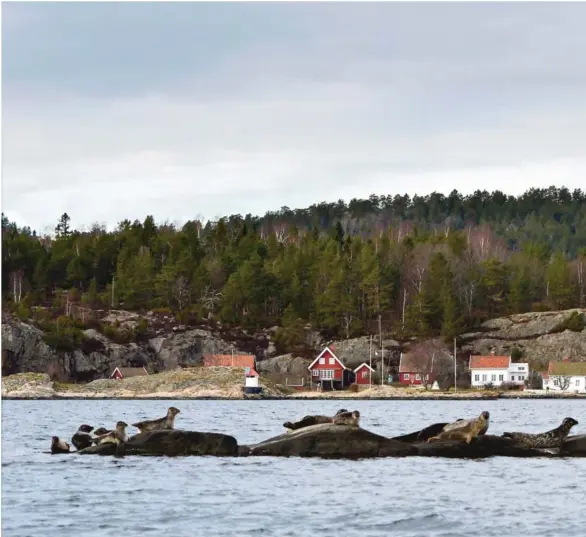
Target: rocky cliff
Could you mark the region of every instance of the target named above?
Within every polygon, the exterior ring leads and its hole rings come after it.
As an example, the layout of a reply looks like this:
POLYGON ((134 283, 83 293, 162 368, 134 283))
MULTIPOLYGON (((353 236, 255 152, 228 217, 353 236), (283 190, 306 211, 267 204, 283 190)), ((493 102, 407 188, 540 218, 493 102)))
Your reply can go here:
MULTIPOLYGON (((177 327, 167 330, 159 329, 142 343, 117 344, 94 329, 85 330, 86 345, 72 352, 59 352, 44 342, 42 331, 32 325, 4 316, 2 326, 2 371, 4 375, 27 372, 48 373, 53 377, 63 380, 90 381, 106 378, 118 366, 144 366, 153 373, 200 364, 204 354, 215 353, 252 352, 259 358, 259 370, 265 374, 305 375, 310 360, 289 355, 271 356, 273 347, 269 330, 253 336, 242 331, 237 335, 200 328, 177 327)), ((586 327, 580 331, 564 329, 564 324, 573 312, 586 314, 586 309, 552 312, 528 313, 487 321, 476 331, 462 335, 459 339, 461 355, 497 353, 510 354, 515 348, 523 352, 523 357, 535 366, 545 366, 550 359, 560 359, 566 356, 576 360, 586 360, 586 327)), ((343 341, 335 341, 330 343, 349 368, 356 368, 360 363, 369 361, 370 338, 364 337, 343 341)), ((385 369, 397 366, 401 350, 408 348, 408 342, 400 342, 384 336, 385 369)), ((373 366, 379 371, 381 351, 378 338, 373 338, 373 366)), ((319 352, 327 342, 315 335, 315 353, 319 352)))
POLYGON ((489 354, 492 350, 497 354, 509 355, 516 348, 522 352, 523 360, 527 360, 535 367, 545 367, 550 360, 560 360, 565 357, 578 361, 586 361, 586 327, 579 331, 563 328, 573 311, 586 316, 586 309, 573 309, 553 312, 536 312, 520 314, 502 318, 493 319, 484 323, 478 331, 465 334, 459 337, 463 352, 471 354, 489 354))

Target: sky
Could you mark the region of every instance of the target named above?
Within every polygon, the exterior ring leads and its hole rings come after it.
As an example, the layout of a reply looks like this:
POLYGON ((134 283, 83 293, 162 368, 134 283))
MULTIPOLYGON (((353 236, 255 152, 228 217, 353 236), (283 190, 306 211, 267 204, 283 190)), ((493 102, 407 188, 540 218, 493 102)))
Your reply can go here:
POLYGON ((586 186, 586 53, 586 3, 272 3, 2 3, 2 211, 12 220, 39 230, 53 228, 62 212, 69 213, 73 227, 84 228, 98 222, 112 228, 120 221, 153 215, 157 221, 184 222, 196 218, 213 220, 228 214, 260 214, 283 207, 300 208, 324 201, 381 195, 471 192, 479 188, 519 194, 532 187, 565 186, 571 189, 586 186))

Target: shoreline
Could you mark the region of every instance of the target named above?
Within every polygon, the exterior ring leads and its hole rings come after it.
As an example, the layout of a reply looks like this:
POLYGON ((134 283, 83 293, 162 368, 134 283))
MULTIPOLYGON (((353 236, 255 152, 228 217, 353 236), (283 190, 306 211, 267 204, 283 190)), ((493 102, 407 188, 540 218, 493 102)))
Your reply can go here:
POLYGON ((197 395, 189 396, 175 396, 167 394, 159 396, 149 394, 129 396, 101 395, 90 396, 86 394, 22 395, 2 395, 1 400, 183 400, 238 401, 254 401, 313 400, 364 400, 362 401, 373 400, 381 401, 386 400, 407 401, 411 400, 420 401, 459 401, 517 399, 544 399, 567 400, 586 399, 586 394, 567 394, 563 395, 543 394, 512 395, 498 394, 461 395, 445 394, 432 396, 422 395, 390 395, 384 396, 380 395, 372 396, 314 396, 278 395, 222 396, 197 395))

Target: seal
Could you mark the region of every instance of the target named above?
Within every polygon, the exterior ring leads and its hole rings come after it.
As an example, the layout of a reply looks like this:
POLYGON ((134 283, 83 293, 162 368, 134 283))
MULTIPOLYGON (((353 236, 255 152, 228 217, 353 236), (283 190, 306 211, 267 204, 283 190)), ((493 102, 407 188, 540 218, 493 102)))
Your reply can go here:
POLYGON ((73 444, 78 451, 87 447, 91 446, 93 442, 93 438, 90 433, 94 428, 92 426, 84 424, 79 427, 78 431, 74 434, 71 440, 73 444))
POLYGON ((428 439, 428 442, 455 440, 464 441, 468 444, 475 438, 486 432, 488 428, 490 415, 488 411, 483 411, 478 418, 469 420, 460 420, 446 426, 441 433, 428 439))
POLYGON ((352 412, 348 412, 348 411, 336 414, 336 415, 333 419, 333 424, 338 425, 344 425, 356 427, 359 427, 360 414, 357 410, 352 412))
POLYGON ((65 441, 56 436, 53 435, 51 445, 51 454, 66 453, 70 453, 70 445, 65 441))
POLYGON ((287 422, 283 423, 283 427, 291 431, 306 427, 313 425, 327 423, 333 423, 334 418, 339 415, 348 412, 346 409, 339 409, 336 413, 334 417, 320 415, 308 415, 304 417, 300 420, 296 422, 287 422))
POLYGON ((138 428, 141 433, 149 431, 160 430, 165 430, 174 429, 175 416, 180 413, 179 409, 174 407, 170 407, 167 412, 166 416, 162 418, 153 420, 147 420, 140 422, 132 424, 132 426, 138 428))
POLYGON ((93 442, 98 445, 108 443, 112 443, 119 444, 128 442, 128 436, 125 430, 128 424, 123 421, 118 421, 114 430, 108 433, 93 438, 93 442))
POLYGON ((94 431, 94 435, 98 436, 106 434, 112 432, 112 430, 109 430, 103 427, 100 427, 94 431))
POLYGON ((552 448, 560 448, 573 427, 578 424, 578 421, 571 417, 566 417, 558 427, 543 433, 535 434, 516 432, 504 432, 502 436, 512 439, 517 445, 529 448, 539 449, 552 448))

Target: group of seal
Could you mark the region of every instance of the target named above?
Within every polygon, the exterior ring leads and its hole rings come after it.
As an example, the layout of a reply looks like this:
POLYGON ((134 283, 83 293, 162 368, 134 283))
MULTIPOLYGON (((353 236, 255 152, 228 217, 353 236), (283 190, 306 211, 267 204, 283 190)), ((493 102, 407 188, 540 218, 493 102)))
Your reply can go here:
POLYGON ((289 432, 295 430, 314 425, 328 423, 339 425, 359 426, 359 421, 360 415, 359 411, 350 412, 345 409, 339 409, 333 417, 320 415, 309 415, 296 422, 290 422, 288 421, 282 424, 289 432))
MULTIPOLYGON (((103 427, 98 428, 94 432, 94 427, 87 424, 82 424, 73 436, 71 441, 75 448, 79 451, 94 445, 107 444, 105 443, 123 444, 127 442, 129 438, 126 429, 129 425, 123 421, 118 421, 114 429, 110 430, 103 427)), ((175 416, 181 412, 175 407, 170 407, 165 417, 152 420, 146 420, 131 425, 139 430, 139 434, 149 431, 160 430, 174 430, 175 416)), ((70 444, 56 436, 52 436, 51 453, 70 453, 70 444)))

